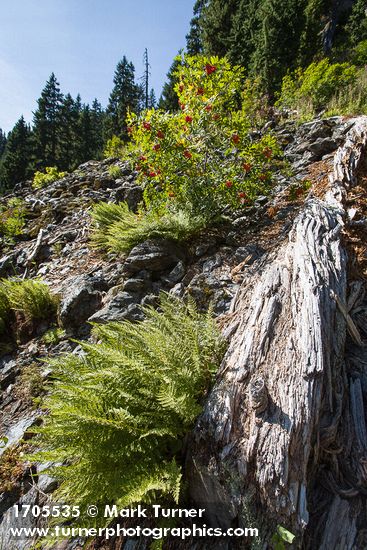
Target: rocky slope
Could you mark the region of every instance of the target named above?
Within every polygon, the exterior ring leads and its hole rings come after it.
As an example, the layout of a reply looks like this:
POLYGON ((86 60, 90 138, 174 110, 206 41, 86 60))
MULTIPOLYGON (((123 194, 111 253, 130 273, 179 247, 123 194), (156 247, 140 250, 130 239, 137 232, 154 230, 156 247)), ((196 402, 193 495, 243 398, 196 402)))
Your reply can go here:
MULTIPOLYGON (((137 320, 142 318, 141 305, 154 303, 160 291, 165 290, 180 296, 191 294, 203 308, 211 301, 223 329, 232 344, 189 449, 187 472, 192 499, 208 508, 211 521, 232 522, 234 518, 241 523, 240 512, 245 492, 258 491, 260 486, 248 481, 249 464, 254 458, 255 439, 247 449, 238 447, 238 442, 259 438, 264 452, 260 463, 264 477, 270 465, 264 457, 277 445, 270 428, 271 424, 285 426, 285 417, 276 412, 276 406, 285 405, 270 383, 268 395, 257 411, 260 420, 254 419, 255 425, 264 424, 263 412, 267 410, 267 418, 260 436, 253 427, 243 432, 221 423, 223 415, 237 423, 239 418, 236 412, 221 409, 216 401, 219 392, 222 403, 233 396, 233 379, 237 397, 247 415, 249 386, 241 369, 250 360, 262 371, 264 385, 273 364, 280 363, 278 377, 284 386, 284 400, 290 399, 288 370, 290 363, 281 357, 289 347, 273 335, 290 328, 276 321, 280 316, 278 309, 288 311, 279 296, 286 286, 281 275, 278 284, 261 282, 291 241, 296 249, 295 232, 302 231, 316 236, 311 216, 321 216, 311 205, 325 205, 336 150, 344 145, 347 137, 356 125, 367 132, 367 121, 334 117, 297 126, 291 121, 274 127, 291 167, 287 178, 279 171, 274 191, 270 197, 259 197, 255 204, 217 229, 208 231, 183 247, 163 240, 137 245, 126 258, 101 254, 90 247, 90 206, 97 201, 127 201, 134 210, 141 199, 141 190, 135 181, 136 175, 124 163, 111 159, 101 162, 91 161, 81 166, 73 173, 41 190, 34 191, 29 183, 21 186, 11 195, 1 198, 2 203, 13 196, 25 199, 29 211, 26 232, 17 243, 0 258, 0 276, 41 277, 60 298, 59 322, 65 330, 53 343, 43 337, 50 327, 44 322, 29 333, 20 335, 19 344, 0 357, 1 416, 0 433, 8 438, 0 452, 28 437, 27 429, 39 421, 39 412, 32 398, 40 392, 50 372, 44 359, 69 351, 78 352, 78 346, 71 338, 86 339, 90 337, 90 322, 102 323, 124 319, 137 320), (253 327, 261 316, 243 297, 257 301, 267 295, 270 304, 262 312, 269 321, 250 343, 248 322, 253 327), (115 180, 108 174, 110 165, 120 166, 122 176, 115 180), (224 480, 223 464, 227 464, 237 483, 224 480), (298 220, 307 213, 309 226, 302 229, 298 220), (245 322, 242 316, 250 308, 255 316, 245 322), (221 435, 215 435, 215 425, 221 425, 221 435), (274 342, 279 353, 274 355, 270 351, 274 342), (238 454, 244 452, 247 458, 239 461, 238 454), (219 507, 213 514, 211 506, 214 502, 219 507), (244 353, 242 345, 253 347, 244 353), (199 470, 203 484, 198 482, 199 470)), ((307 471, 316 460, 309 449, 301 468, 296 451, 301 442, 297 440, 294 448, 282 447, 280 461, 288 461, 281 474, 269 472, 269 484, 262 479, 255 510, 272 520, 277 516, 297 533, 300 545, 308 524, 303 544, 312 548, 312 540, 320 526, 312 514, 295 515, 296 506, 284 505, 279 487, 288 487, 288 476, 297 463, 303 472, 304 498, 310 482, 307 471)), ((47 502, 55 487, 55 481, 34 467, 20 469, 0 497, 0 547, 12 550, 26 550, 32 546, 29 540, 14 540, 9 533, 9 526, 24 525, 26 521, 15 518, 11 506, 17 502, 32 504, 47 502)), ((334 232, 332 237, 343 249, 344 303, 347 290, 351 293, 356 280, 363 290, 365 273, 347 282, 347 258, 337 225, 341 225, 347 214, 343 211, 335 224, 323 225, 320 234, 334 232)), ((313 277, 307 265, 336 261, 336 256, 327 257, 335 245, 326 243, 318 259, 314 258, 308 242, 302 258, 305 265, 302 276, 313 277)), ((338 204, 330 204, 324 208, 345 209, 347 191, 351 194, 357 167, 352 162, 362 163, 355 151, 348 159, 351 182, 339 190, 338 204)), ((298 354, 294 367, 303 380, 314 375, 296 366, 310 356, 312 346, 325 346, 325 341, 312 342, 312 338, 304 342, 304 360, 298 354)), ((330 546, 326 541, 322 548, 363 548, 356 541, 361 535, 356 518, 345 546, 330 546)), ((97 540, 91 543, 91 548, 143 548, 130 541, 114 541, 107 544, 97 540)), ((362 303, 358 293, 357 312, 363 320, 353 317, 361 342, 367 334, 362 303)), ((318 420, 317 416, 306 426, 299 425, 298 430, 309 430, 308 442, 316 437, 318 420)), ((316 371, 319 382, 318 392, 324 393, 325 379, 331 380, 330 372, 321 368, 316 371)), ((332 521, 334 501, 326 498, 324 524, 332 521)), ((307 304, 300 301, 294 307, 304 307, 295 321, 301 326, 307 313, 307 304)), ((359 266, 363 262, 363 254, 357 247, 349 252, 359 266)), ((69 541, 57 548, 82 548, 83 541, 69 541)), ((353 221, 363 222, 357 196, 353 221)), ((363 239, 364 227, 362 223, 357 227, 363 236, 349 235, 350 239, 363 239)), ((185 548, 206 548, 192 541, 185 548)), ((318 279, 316 287, 331 285, 327 282, 318 279)), ((314 320, 320 312, 318 301, 315 305, 314 320)), ((360 392, 367 391, 364 374, 360 392)), ((309 287, 297 290, 308 295, 312 291, 309 287)), ((305 402, 304 407, 316 414, 311 405, 305 402)), ((220 543, 219 548, 231 548, 228 543, 220 543)), ((364 139, 360 135, 354 138, 361 144, 364 139)), ((344 354, 344 345, 337 353, 344 354)))

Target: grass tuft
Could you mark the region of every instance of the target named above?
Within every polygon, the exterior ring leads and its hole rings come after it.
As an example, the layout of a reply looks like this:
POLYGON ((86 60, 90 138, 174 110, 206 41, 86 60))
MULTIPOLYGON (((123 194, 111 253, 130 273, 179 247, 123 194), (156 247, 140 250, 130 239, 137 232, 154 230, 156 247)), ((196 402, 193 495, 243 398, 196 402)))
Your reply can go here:
POLYGON ((0 283, 0 295, 5 294, 10 310, 22 313, 26 320, 39 320, 46 319, 56 312, 57 304, 57 298, 52 295, 47 285, 40 280, 23 279, 3 279, 0 283))
POLYGON ((26 323, 39 320, 48 319, 56 313, 58 300, 50 291, 47 285, 40 280, 24 279, 2 279, 0 282, 0 333, 5 332, 10 320, 12 312, 16 314, 20 313, 26 323))

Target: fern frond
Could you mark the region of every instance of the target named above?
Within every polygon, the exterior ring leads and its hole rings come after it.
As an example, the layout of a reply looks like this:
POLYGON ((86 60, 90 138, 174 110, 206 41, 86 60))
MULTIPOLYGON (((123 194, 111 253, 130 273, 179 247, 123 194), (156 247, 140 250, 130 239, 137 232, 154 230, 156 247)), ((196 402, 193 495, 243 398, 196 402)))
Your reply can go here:
POLYGON ((136 245, 148 239, 164 238, 182 242, 197 234, 208 224, 204 217, 194 216, 189 212, 181 210, 175 211, 167 211, 163 215, 155 212, 149 212, 136 214, 130 211, 126 203, 113 204, 101 202, 95 205, 91 213, 93 225, 93 229, 91 237, 92 244, 97 248, 116 253, 127 253, 136 245))
POLYGON ((124 322, 95 326, 93 330, 99 343, 80 342, 83 352, 80 356, 70 355, 54 359, 51 363, 53 381, 51 391, 43 403, 49 414, 45 416, 44 425, 36 430, 40 451, 33 456, 38 460, 46 460, 63 466, 55 466, 52 473, 62 482, 55 497, 83 506, 91 502, 96 503, 117 502, 128 506, 139 501, 147 502, 162 495, 178 500, 181 475, 180 467, 174 460, 179 442, 191 427, 201 409, 201 401, 224 352, 223 340, 210 314, 199 313, 193 301, 186 304, 170 295, 162 294, 160 298, 160 312, 150 307, 145 309, 146 320, 139 323, 124 322))

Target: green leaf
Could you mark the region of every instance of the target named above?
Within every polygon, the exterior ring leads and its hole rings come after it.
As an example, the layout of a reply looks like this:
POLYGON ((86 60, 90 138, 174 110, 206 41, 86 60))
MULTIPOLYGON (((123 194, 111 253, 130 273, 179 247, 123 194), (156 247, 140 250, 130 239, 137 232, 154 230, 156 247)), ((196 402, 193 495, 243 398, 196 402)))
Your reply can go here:
POLYGON ((277 528, 278 533, 282 540, 291 544, 293 541, 295 537, 295 535, 293 534, 285 528, 280 525, 278 525, 277 528))
POLYGON ((6 446, 9 440, 9 438, 5 436, 4 436, 0 438, 0 448, 2 448, 6 446))

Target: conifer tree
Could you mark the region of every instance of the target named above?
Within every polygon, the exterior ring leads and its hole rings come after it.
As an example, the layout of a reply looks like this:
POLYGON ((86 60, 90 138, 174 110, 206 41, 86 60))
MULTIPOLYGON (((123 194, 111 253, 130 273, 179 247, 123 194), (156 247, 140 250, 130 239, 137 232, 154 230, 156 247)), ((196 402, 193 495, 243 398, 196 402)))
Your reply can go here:
POLYGON ((201 20, 200 20, 203 9, 207 6, 209 0, 196 0, 193 10, 193 17, 190 22, 190 28, 189 32, 186 36, 186 50, 189 55, 195 55, 203 53, 203 48, 201 32, 201 20))
POLYGON ((258 0, 241 0, 239 4, 238 9, 232 18, 232 25, 228 42, 228 56, 233 64, 239 64, 245 66, 248 70, 251 69, 253 57, 256 45, 256 37, 261 27, 259 4, 258 0))
MULTIPOLYGON (((146 106, 147 104, 145 89, 145 87, 143 83, 139 83, 141 84, 137 84, 137 102, 136 106, 134 110, 136 112, 140 112, 147 108, 146 106)), ((149 102, 149 93, 148 95, 148 104, 149 102)))
POLYGON ((4 152, 7 140, 5 132, 0 128, 0 158, 1 158, 4 152))
POLYGON ((78 118, 79 117, 82 111, 83 106, 82 103, 81 97, 79 93, 78 93, 75 99, 75 108, 78 114, 78 118))
POLYGON ((134 65, 124 56, 122 60, 117 65, 114 77, 114 86, 110 96, 106 112, 105 129, 106 140, 115 135, 123 139, 127 139, 127 134, 126 117, 128 110, 137 111, 139 107, 139 102, 141 98, 141 88, 135 82, 135 72, 134 65))
POLYGON ((230 46, 230 38, 233 25, 233 20, 238 10, 240 0, 212 0, 202 11, 203 18, 201 16, 202 26, 202 39, 205 53, 211 55, 225 56, 229 50, 230 46))
POLYGON ((35 168, 41 168, 56 165, 57 155, 58 128, 60 121, 60 113, 63 95, 61 94, 59 84, 54 73, 52 73, 44 88, 38 101, 38 107, 34 114, 33 125, 34 148, 35 158, 35 168))
POLYGON ((178 98, 176 92, 174 91, 174 87, 177 81, 177 77, 175 75, 176 70, 180 64, 180 58, 178 55, 174 60, 167 74, 167 82, 164 84, 161 96, 159 100, 158 107, 165 110, 170 111, 174 111, 178 110, 178 98))
POLYGON ((78 138, 78 124, 79 116, 78 107, 69 92, 64 98, 61 105, 58 128, 58 139, 57 162, 58 168, 62 170, 72 170, 75 166, 75 144, 78 138))
POLYGON ((156 98, 154 89, 152 88, 150 91, 148 99, 148 108, 151 109, 156 107, 156 98))
POLYGON ((297 60, 300 44, 300 40, 305 18, 304 12, 307 0, 264 0, 262 6, 260 17, 262 22, 261 28, 256 35, 254 39, 253 68, 254 72, 261 77, 266 90, 270 93, 279 88, 283 77, 287 71, 295 68, 297 64, 297 60))
POLYGON ((9 133, 5 149, 1 163, 1 188, 11 188, 17 183, 26 180, 30 173, 29 165, 30 159, 30 129, 22 116, 15 125, 11 132, 9 133))
POLYGON ((91 133, 90 137, 91 145, 91 149, 93 152, 92 158, 97 159, 101 158, 103 151, 103 129, 104 113, 101 106, 100 102, 96 99, 94 99, 91 109, 90 113, 91 123, 91 133))
POLYGON ((359 42, 367 39, 367 0, 357 0, 352 4, 354 4, 349 18, 346 27, 346 31, 351 45, 354 46, 359 42))
POLYGON ((321 40, 322 29, 325 24, 324 17, 328 10, 329 4, 328 0, 307 0, 304 12, 304 26, 301 32, 299 56, 297 61, 299 65, 304 66, 308 65, 313 59, 316 54, 322 50, 322 38, 321 40))
POLYGON ((78 140, 76 144, 76 166, 82 163, 92 159, 94 155, 92 140, 91 138, 92 134, 92 125, 90 105, 86 104, 82 108, 78 122, 78 140))
MULTIPOLYGON (((343 29, 342 20, 347 18, 348 9, 351 13, 345 29, 350 37, 351 46, 367 38, 366 0, 352 0, 348 3, 328 0, 197 0, 194 9, 194 16, 187 39, 187 48, 189 53, 202 52, 206 55, 228 56, 231 63, 245 66, 249 73, 261 77, 264 87, 272 95, 279 87, 284 75, 295 67, 308 65, 316 55, 322 51, 322 29, 325 25, 325 21, 333 16, 339 25, 339 29, 343 29)), ((164 97, 173 93, 172 82, 168 82, 161 103, 165 107, 164 97)), ((341 42, 348 42, 348 38, 344 37, 341 42)))

